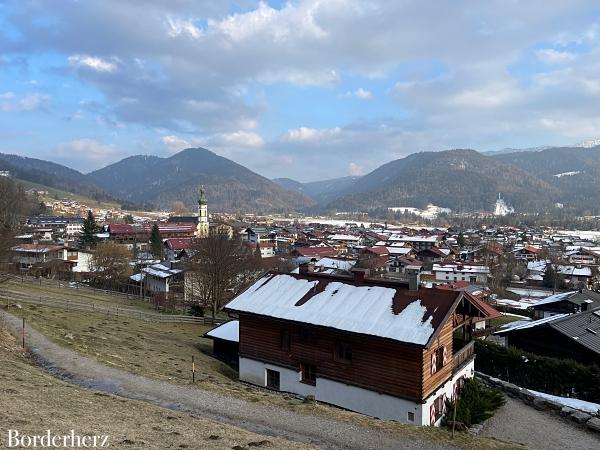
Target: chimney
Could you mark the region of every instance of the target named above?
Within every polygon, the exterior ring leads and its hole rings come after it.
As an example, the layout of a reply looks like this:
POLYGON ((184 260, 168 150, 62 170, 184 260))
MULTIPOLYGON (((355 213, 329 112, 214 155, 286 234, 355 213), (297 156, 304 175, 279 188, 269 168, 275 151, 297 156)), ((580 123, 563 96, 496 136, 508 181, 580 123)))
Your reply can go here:
POLYGON ((407 269, 408 278, 409 284, 409 291, 418 291, 420 283, 420 271, 417 269, 407 269))
POLYGON ((361 282, 365 280, 369 275, 369 269, 357 268, 353 268, 352 271, 354 277, 354 281, 361 282))
POLYGON ((299 265, 299 272, 300 274, 304 274, 313 273, 315 268, 315 266, 314 262, 310 261, 311 262, 306 262, 299 265))

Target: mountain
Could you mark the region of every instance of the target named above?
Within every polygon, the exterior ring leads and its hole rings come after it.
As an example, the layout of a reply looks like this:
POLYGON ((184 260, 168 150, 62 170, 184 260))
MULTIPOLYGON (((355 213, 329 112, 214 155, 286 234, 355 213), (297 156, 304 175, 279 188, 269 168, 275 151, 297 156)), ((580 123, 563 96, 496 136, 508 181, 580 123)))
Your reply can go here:
POLYGON ((597 214, 600 209, 600 198, 598 194, 600 190, 600 145, 593 147, 560 147, 547 149, 539 152, 529 153, 516 153, 499 155, 494 158, 519 167, 528 173, 549 184, 559 192, 556 201, 562 203, 567 207, 572 207, 583 212, 597 214))
POLYGON ((329 209, 347 211, 366 211, 382 208, 407 206, 423 208, 430 203, 457 211, 491 210, 499 192, 507 203, 518 211, 537 211, 552 207, 559 195, 558 189, 547 182, 508 162, 470 150, 458 150, 416 153, 383 165, 352 183, 343 194, 328 204, 329 209))
POLYGON ((132 156, 89 174, 90 179, 106 190, 121 198, 134 202, 151 204, 162 209, 173 209, 175 201, 181 201, 192 210, 196 208, 199 188, 204 184, 211 210, 234 212, 280 212, 296 210, 312 206, 315 202, 301 193, 288 191, 271 181, 234 162, 203 148, 189 148, 167 158, 152 156, 132 156))
POLYGON ((303 183, 287 178, 280 178, 272 180, 287 190, 301 193, 306 195, 319 204, 325 204, 344 193, 360 177, 356 176, 348 176, 344 177, 314 182, 303 183))
POLYGON ((0 153, 0 170, 9 170, 12 176, 18 179, 37 184, 43 185, 63 191, 66 191, 96 200, 115 200, 109 194, 97 185, 85 175, 75 170, 59 164, 38 159, 0 153))

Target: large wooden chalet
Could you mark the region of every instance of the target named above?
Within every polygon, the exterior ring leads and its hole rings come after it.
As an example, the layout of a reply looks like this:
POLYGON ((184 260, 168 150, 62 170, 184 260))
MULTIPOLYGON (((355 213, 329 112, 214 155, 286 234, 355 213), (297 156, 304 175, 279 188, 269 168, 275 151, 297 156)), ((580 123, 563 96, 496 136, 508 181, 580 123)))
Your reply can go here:
POLYGON ((439 425, 444 412, 445 399, 456 394, 463 379, 474 375, 474 352, 472 334, 474 321, 486 314, 462 292, 419 288, 410 291, 408 283, 368 279, 368 271, 358 271, 352 276, 331 276, 315 273, 286 274, 268 273, 227 305, 226 311, 239 317, 239 375, 241 380, 276 390, 311 396, 317 400, 380 418, 419 425, 439 425))

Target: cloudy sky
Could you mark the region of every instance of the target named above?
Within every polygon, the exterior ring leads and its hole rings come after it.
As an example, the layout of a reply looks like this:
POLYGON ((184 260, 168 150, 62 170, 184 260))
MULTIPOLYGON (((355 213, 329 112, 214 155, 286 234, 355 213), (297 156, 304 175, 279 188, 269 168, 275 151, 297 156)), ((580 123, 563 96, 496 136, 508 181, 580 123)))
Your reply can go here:
POLYGON ((269 177, 286 176, 305 181, 365 173, 388 161, 416 152, 461 148, 485 150, 571 143, 600 137, 600 5, 597 1, 513 0, 484 1, 366 0, 227 1, 200 0, 0 0, 0 151, 52 160, 87 172, 136 153, 167 156, 190 146, 203 146, 269 177))

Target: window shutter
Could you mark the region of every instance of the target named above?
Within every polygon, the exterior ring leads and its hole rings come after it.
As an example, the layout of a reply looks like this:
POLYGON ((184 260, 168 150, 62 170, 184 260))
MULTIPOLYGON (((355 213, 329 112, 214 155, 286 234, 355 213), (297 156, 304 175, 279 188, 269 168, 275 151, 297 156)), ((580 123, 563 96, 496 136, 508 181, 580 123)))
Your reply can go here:
POLYGON ((443 400, 442 413, 445 414, 446 414, 447 410, 446 405, 446 401, 447 397, 446 394, 443 394, 443 400))
POLYGON ((431 355, 431 373, 432 375, 436 373, 437 368, 436 367, 437 363, 436 358, 436 352, 433 352, 431 355))
POLYGON ((436 410, 435 405, 435 400, 430 406, 430 425, 433 426, 435 425, 436 410))
POLYGON ((448 362, 448 353, 447 346, 444 346, 443 349, 443 366, 446 366, 448 362))

